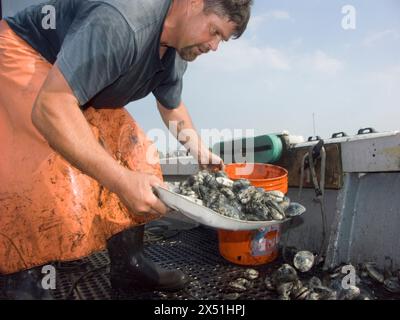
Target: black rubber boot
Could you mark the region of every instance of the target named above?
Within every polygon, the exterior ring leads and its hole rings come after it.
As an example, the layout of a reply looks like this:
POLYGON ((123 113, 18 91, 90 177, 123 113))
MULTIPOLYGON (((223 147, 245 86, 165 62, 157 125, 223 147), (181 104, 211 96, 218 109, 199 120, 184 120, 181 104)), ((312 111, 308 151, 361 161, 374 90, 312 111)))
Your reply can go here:
POLYGON ((189 280, 181 270, 165 270, 158 266, 144 255, 143 249, 144 241, 144 224, 124 231, 114 236, 108 240, 107 245, 109 256, 111 261, 110 278, 113 289, 125 291, 131 291, 136 289, 150 291, 177 291, 183 289, 189 280))
POLYGON ((3 276, 4 287, 2 291, 6 298, 10 300, 53 300, 54 298, 49 290, 43 289, 42 284, 42 280, 45 275, 41 273, 41 268, 34 268, 28 270, 22 271, 11 275, 3 276))

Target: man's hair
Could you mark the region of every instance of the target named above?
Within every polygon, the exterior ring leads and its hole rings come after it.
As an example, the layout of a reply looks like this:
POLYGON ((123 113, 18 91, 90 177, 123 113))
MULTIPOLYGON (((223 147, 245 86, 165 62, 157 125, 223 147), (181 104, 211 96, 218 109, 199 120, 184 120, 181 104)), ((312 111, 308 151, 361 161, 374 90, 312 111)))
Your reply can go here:
POLYGON ((236 24, 236 29, 233 36, 234 39, 238 39, 242 35, 246 29, 250 18, 251 10, 251 5, 253 4, 253 0, 204 0, 204 10, 207 14, 214 13, 219 16, 223 18, 227 18, 231 21, 236 24))

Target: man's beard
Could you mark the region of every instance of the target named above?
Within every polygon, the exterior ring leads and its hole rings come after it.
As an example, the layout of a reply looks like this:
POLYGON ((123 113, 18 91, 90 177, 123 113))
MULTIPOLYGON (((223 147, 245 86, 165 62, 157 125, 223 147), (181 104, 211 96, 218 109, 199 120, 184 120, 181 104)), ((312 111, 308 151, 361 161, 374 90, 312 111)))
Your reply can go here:
POLYGON ((178 51, 178 53, 182 59, 189 62, 193 61, 198 57, 197 48, 199 46, 195 45, 191 45, 193 46, 188 46, 183 48, 178 51))

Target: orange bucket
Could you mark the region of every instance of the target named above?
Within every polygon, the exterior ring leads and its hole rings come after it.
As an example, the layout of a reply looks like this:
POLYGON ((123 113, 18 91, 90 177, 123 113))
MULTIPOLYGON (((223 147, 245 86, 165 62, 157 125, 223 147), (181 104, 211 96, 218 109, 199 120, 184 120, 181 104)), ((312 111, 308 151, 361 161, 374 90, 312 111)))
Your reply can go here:
MULTIPOLYGON (((277 258, 278 254, 278 247, 280 235, 280 225, 278 224, 260 230, 244 231, 238 231, 218 230, 219 244, 219 250, 221 255, 227 260, 236 264, 243 265, 261 265, 271 262, 277 258)), ((286 194, 288 190, 288 171, 278 166, 266 164, 231 164, 225 166, 225 170, 230 179, 235 180, 244 178, 249 180, 253 186, 263 188, 267 191, 272 191, 277 190, 286 194)))
POLYGON ((286 194, 288 191, 288 171, 281 167, 273 165, 267 164, 253 164, 233 164, 225 165, 225 171, 230 179, 237 180, 242 178, 250 180, 253 186, 263 188, 268 191, 274 191, 278 190, 286 194))

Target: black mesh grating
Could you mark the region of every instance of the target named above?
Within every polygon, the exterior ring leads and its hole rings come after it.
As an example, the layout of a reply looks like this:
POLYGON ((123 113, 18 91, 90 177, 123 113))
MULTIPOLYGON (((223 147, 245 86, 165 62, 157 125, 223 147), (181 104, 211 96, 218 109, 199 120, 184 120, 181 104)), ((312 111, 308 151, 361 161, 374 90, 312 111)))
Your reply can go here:
MULTIPOLYGON (((100 252, 73 264, 59 264, 58 269, 57 289, 54 296, 58 299, 65 299, 74 282, 84 275, 79 281, 70 298, 75 299, 170 299, 199 299, 204 300, 223 299, 226 292, 225 286, 230 281, 239 277, 246 268, 233 265, 222 258, 219 253, 217 235, 216 231, 204 228, 199 228, 182 232, 173 237, 147 246, 145 250, 154 262, 158 263, 163 267, 171 269, 179 269, 186 273, 192 281, 184 290, 175 293, 157 292, 138 292, 134 290, 128 295, 122 296, 111 289, 108 271, 109 258, 106 252, 100 252), (91 270, 95 272, 87 273, 91 270)), ((241 295, 240 299, 271 299, 270 295, 264 288, 261 276, 246 293, 241 295)), ((257 269, 264 275, 272 266, 265 266, 257 269)))

